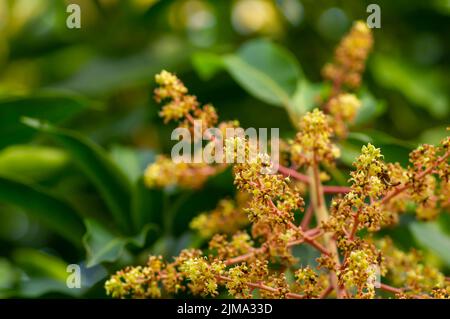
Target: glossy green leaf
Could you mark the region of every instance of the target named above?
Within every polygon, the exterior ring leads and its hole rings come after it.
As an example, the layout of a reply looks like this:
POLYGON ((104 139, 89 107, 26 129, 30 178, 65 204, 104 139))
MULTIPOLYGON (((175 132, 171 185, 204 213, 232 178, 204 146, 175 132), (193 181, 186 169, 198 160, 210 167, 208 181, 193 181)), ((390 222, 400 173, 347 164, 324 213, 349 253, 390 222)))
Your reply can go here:
POLYGON ((63 82, 56 84, 55 88, 75 91, 90 95, 95 95, 110 94, 111 92, 139 84, 146 84, 153 79, 155 73, 159 72, 163 68, 170 70, 177 69, 187 61, 191 51, 189 45, 181 39, 173 39, 168 43, 156 43, 149 48, 126 56, 116 57, 104 56, 100 54, 81 67, 78 72, 70 78, 63 82))
POLYGON ((60 123, 75 116, 88 107, 89 101, 76 95, 59 93, 51 94, 50 93, 33 96, 6 98, 0 99, 0 148, 13 144, 27 142, 37 131, 23 125, 20 121, 23 116, 31 117, 43 120, 47 120, 53 123, 60 123))
POLYGON ((352 125, 356 126, 361 125, 368 123, 372 121, 384 113, 386 109, 386 104, 376 99, 369 91, 365 89, 366 90, 362 90, 359 96, 361 103, 361 108, 359 109, 353 124, 352 125))
POLYGON ((48 134, 57 140, 71 156, 71 158, 98 189, 109 208, 119 228, 127 232, 131 231, 131 220, 129 210, 131 202, 130 187, 130 183, 128 179, 109 157, 102 148, 80 134, 72 131, 57 128, 51 125, 42 123, 33 119, 25 118, 24 123, 40 131, 48 134))
POLYGON ((423 70, 417 69, 402 60, 392 57, 378 54, 372 58, 371 71, 374 75, 375 79, 379 84, 388 88, 396 90, 402 93, 408 100, 425 109, 436 118, 440 118, 449 114, 449 99, 446 90, 442 85, 441 75, 433 70, 423 70))
POLYGON ((62 200, 35 186, 4 177, 0 177, 0 201, 22 208, 26 212, 39 220, 50 229, 77 245, 80 245, 82 237, 84 233, 84 226, 80 217, 74 209, 69 204, 62 200))
POLYGON ((324 89, 324 85, 321 83, 315 84, 317 83, 310 83, 305 79, 298 82, 298 86, 293 96, 290 104, 292 109, 293 114, 297 117, 301 116, 315 107, 317 107, 317 99, 319 95, 320 97, 320 92, 324 89))
POLYGON ((150 223, 155 225, 162 226, 163 222, 163 214, 167 212, 163 212, 163 191, 159 189, 151 189, 146 186, 143 181, 143 178, 140 178, 136 183, 133 190, 132 207, 132 212, 134 224, 137 229, 141 229, 145 225, 150 223))
POLYGON ((368 130, 363 133, 359 132, 352 132, 348 134, 348 139, 339 143, 341 150, 341 156, 340 160, 344 163, 349 166, 355 161, 356 157, 360 155, 362 146, 371 143, 376 147, 380 148, 385 160, 388 162, 398 162, 404 165, 408 163, 409 153, 414 148, 414 144, 392 137, 382 132, 372 130, 368 130))
POLYGON ((195 52, 192 56, 192 63, 194 68, 199 75, 203 80, 208 80, 212 78, 216 73, 223 69, 224 65, 223 60, 221 56, 213 53, 205 52, 195 52))
POLYGON ((86 250, 87 258, 87 267, 91 267, 104 262, 113 262, 119 259, 124 253, 126 246, 130 244, 141 248, 145 243, 149 231, 154 230, 153 226, 149 225, 145 227, 139 234, 134 237, 124 237, 112 232, 96 221, 91 219, 86 219, 85 222, 87 230, 86 234, 83 238, 83 242, 86 250))
POLYGON ((277 106, 283 106, 291 110, 293 109, 291 100, 297 90, 299 81, 302 79, 302 75, 299 64, 295 58, 290 52, 279 46, 267 40, 259 39, 248 42, 241 47, 236 54, 230 54, 223 57, 225 68, 236 81, 251 94, 257 98, 267 103, 277 106))
POLYGON ((57 280, 62 282, 66 282, 67 276, 67 263, 61 259, 55 256, 50 255, 44 252, 38 250, 27 248, 24 248, 15 250, 12 257, 15 263, 30 276, 35 277, 43 277, 52 279, 57 280))
POLYGON ((130 148, 125 147, 117 145, 111 149, 110 154, 112 159, 115 163, 127 176, 129 180, 134 182, 137 181, 141 173, 140 165, 138 155, 136 151, 130 148))
POLYGON ((66 167, 70 161, 69 157, 63 150, 51 147, 32 145, 12 145, 0 151, 0 174, 4 176, 8 176, 30 180, 41 180, 54 175, 66 167))
POLYGON ((436 222, 428 222, 422 223, 418 222, 410 223, 410 229, 414 237, 419 244, 423 247, 428 249, 433 252, 446 263, 447 267, 450 267, 450 236, 444 232, 436 222))
POLYGON ((0 257, 0 298, 3 298, 3 293, 12 288, 19 276, 19 272, 18 271, 7 258, 0 257))
POLYGON ((60 294, 65 296, 80 297, 86 292, 86 289, 81 288, 79 289, 72 289, 67 286, 66 282, 62 282, 54 279, 46 278, 34 278, 32 279, 24 280, 20 285, 16 291, 13 291, 12 296, 18 296, 22 298, 38 298, 50 294, 54 297, 54 294, 60 294))
POLYGON ((422 132, 419 138, 419 143, 424 144, 440 144, 443 139, 447 137, 449 133, 447 129, 448 125, 444 126, 439 126, 431 128, 422 132))

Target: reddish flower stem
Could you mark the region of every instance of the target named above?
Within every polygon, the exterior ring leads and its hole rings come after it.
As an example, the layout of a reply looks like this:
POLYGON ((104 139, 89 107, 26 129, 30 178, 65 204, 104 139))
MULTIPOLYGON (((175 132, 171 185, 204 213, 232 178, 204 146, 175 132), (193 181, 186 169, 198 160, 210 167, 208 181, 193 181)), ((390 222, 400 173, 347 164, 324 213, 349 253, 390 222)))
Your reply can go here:
MULTIPOLYGON (((301 173, 300 173, 293 169, 285 167, 286 166, 279 165, 278 170, 278 172, 285 176, 294 178, 295 179, 309 185, 311 182, 310 177, 301 173)), ((329 185, 322 186, 324 194, 348 193, 350 191, 350 187, 345 186, 329 185)))
POLYGON ((242 262, 247 260, 260 253, 264 253, 267 249, 266 246, 264 246, 260 248, 256 248, 249 252, 245 254, 235 257, 228 259, 225 261, 225 265, 229 266, 230 265, 242 262))
POLYGON ((332 286, 327 287, 319 296, 318 299, 324 299, 334 290, 332 286))
POLYGON ((401 293, 404 291, 400 288, 393 287, 385 284, 380 284, 380 289, 382 289, 382 290, 397 294, 397 293, 401 293))
POLYGON ((360 210, 359 210, 354 214, 353 221, 353 226, 351 231, 349 235, 349 239, 352 241, 353 241, 357 231, 359 222, 359 216, 360 210))
POLYGON ((313 205, 310 204, 307 209, 305 213, 300 226, 303 230, 307 230, 311 221, 314 211, 313 205))
MULTIPOLYGON (((328 212, 325 203, 322 185, 320 180, 319 173, 318 164, 316 163, 311 167, 309 169, 309 175, 312 181, 310 185, 311 201, 316 215, 317 221, 320 224, 328 220, 328 212)), ((329 256, 332 256, 334 261, 339 268, 340 266, 339 253, 337 249, 336 243, 330 234, 325 234, 323 238, 325 246, 330 253, 329 256)), ((344 287, 340 287, 338 280, 337 275, 335 271, 330 271, 330 282, 331 286, 335 289, 338 298, 344 298, 347 294, 344 287)))
POLYGON ((346 186, 341 186, 327 185, 323 185, 323 192, 326 194, 345 194, 349 192, 350 192, 351 188, 346 186))
MULTIPOLYGON (((317 243, 313 240, 317 237, 321 235, 320 230, 318 233, 318 228, 308 230, 304 234, 305 237, 292 241, 287 244, 288 247, 292 247, 301 244, 305 242, 312 245, 315 248, 323 250, 323 253, 329 254, 322 245, 317 245, 317 243)), ((255 248, 249 252, 245 254, 228 259, 224 262, 227 266, 238 263, 243 262, 253 257, 254 255, 266 252, 268 246, 263 246, 259 248, 255 248)))
MULTIPOLYGON (((273 293, 277 293, 279 290, 277 289, 264 284, 265 283, 255 283, 250 282, 246 283, 246 285, 251 288, 265 290, 273 293)), ((293 293, 288 293, 287 292, 286 297, 292 299, 303 299, 306 297, 304 296, 299 294, 293 293)), ((217 275, 217 279, 224 281, 232 281, 232 279, 226 276, 219 275, 218 277, 217 275)))
POLYGON ((293 169, 285 167, 286 166, 279 165, 278 168, 278 172, 285 176, 289 176, 294 178, 294 179, 298 180, 307 184, 310 184, 310 180, 309 176, 302 174, 293 169))

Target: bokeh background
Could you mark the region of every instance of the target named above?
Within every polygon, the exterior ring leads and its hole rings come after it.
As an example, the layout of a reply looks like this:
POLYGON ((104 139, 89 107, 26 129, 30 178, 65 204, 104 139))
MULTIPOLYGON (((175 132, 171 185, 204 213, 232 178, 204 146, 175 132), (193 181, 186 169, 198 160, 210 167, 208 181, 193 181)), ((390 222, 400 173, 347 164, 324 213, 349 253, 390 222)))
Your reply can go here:
MULTIPOLYGON (((91 175, 73 158, 73 154, 45 134, 39 134, 21 122, 23 116, 47 120, 56 125, 73 130, 102 147, 102 151, 127 178, 138 185, 146 165, 152 162, 156 154, 170 152, 170 133, 174 126, 163 125, 152 97, 154 74, 163 69, 175 72, 201 101, 214 103, 222 120, 238 118, 243 127, 279 127, 283 136, 292 136, 294 129, 285 110, 254 97, 225 71, 208 73, 207 56, 233 53, 242 45, 253 39, 265 38, 285 48, 296 58, 306 78, 312 83, 321 82, 321 67, 332 58, 334 48, 355 20, 367 18, 366 6, 375 2, 381 6, 381 29, 373 29, 375 45, 367 65, 362 91, 371 111, 353 128, 358 133, 342 146, 344 151, 342 169, 347 169, 362 143, 369 139, 381 146, 387 158, 406 163, 409 150, 418 143, 436 143, 447 133, 445 129, 449 125, 450 59, 449 50, 450 0, 344 1, 306 0, 161 0, 71 0, 0 0, 0 175, 6 179, 0 187, 0 297, 104 297, 102 285, 108 273, 128 263, 139 263, 149 253, 175 254, 182 246, 202 246, 202 240, 188 230, 187 223, 197 213, 213 207, 219 198, 233 193, 230 176, 226 173, 213 180, 207 189, 194 192, 163 191, 138 189, 142 198, 152 198, 149 210, 152 224, 162 224, 164 229, 142 239, 140 246, 116 233, 113 226, 109 227, 109 199, 103 200, 109 179, 91 175), (102 228, 77 245, 66 239, 74 232, 69 226, 59 233, 42 222, 42 216, 53 210, 58 214, 59 206, 28 194, 23 185, 53 196, 82 212, 82 216, 104 221, 102 228), (67 277, 66 266, 71 263, 81 264, 83 289, 67 289, 65 281, 67 277), (68 29, 66 7, 71 2, 81 6, 81 29, 68 29), (92 267, 87 268, 86 253, 92 257, 92 251, 102 254, 92 267), (101 250, 117 237, 120 244, 112 254, 101 250)), ((429 260, 448 272, 450 265, 449 215, 444 213, 435 224, 410 228, 411 216, 405 216, 396 230, 386 230, 402 248, 418 247, 424 249, 429 260)), ((311 251, 298 251, 303 258, 314 258, 311 251)), ((345 184, 345 177, 335 175, 335 179, 345 184)))

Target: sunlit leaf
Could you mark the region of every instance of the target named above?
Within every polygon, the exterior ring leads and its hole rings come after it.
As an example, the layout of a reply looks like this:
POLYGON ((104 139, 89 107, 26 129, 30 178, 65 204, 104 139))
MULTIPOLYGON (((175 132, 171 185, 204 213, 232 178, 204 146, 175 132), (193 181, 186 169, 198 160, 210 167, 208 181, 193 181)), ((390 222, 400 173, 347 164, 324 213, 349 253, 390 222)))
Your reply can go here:
POLYGON ((41 180, 54 175, 66 167, 70 161, 66 153, 62 150, 57 148, 34 145, 12 145, 0 151, 0 174, 4 176, 8 176, 32 180, 41 180))
POLYGON ((300 67, 294 56, 290 52, 279 46, 266 40, 261 39, 248 42, 239 49, 236 54, 231 54, 224 56, 224 64, 226 69, 239 84, 251 94, 267 103, 292 109, 291 100, 297 90, 298 84, 302 77, 300 67))
POLYGON ((217 72, 223 69, 224 65, 223 60, 221 56, 213 53, 205 52, 195 52, 192 56, 192 63, 194 68, 203 80, 208 80, 212 78, 217 72))
POLYGON ((16 264, 30 276, 37 277, 42 277, 54 279, 62 282, 66 282, 67 276, 67 263, 61 259, 41 251, 29 248, 24 248, 18 249, 13 253, 13 259, 16 264))

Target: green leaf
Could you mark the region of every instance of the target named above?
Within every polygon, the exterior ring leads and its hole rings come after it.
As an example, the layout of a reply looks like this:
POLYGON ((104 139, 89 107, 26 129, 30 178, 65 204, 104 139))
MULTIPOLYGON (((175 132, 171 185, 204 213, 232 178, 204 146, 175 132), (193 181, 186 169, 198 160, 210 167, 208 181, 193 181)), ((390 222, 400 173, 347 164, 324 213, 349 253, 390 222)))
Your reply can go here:
POLYGON ((385 87, 399 91, 410 101, 422 107, 435 117, 439 119, 449 114, 449 99, 446 90, 442 85, 443 75, 433 70, 417 69, 402 60, 396 58, 378 54, 373 56, 371 65, 371 71, 379 84, 385 87))
POLYGON ((53 123, 60 123, 75 116, 85 109, 86 109, 90 102, 87 100, 76 95, 59 93, 52 94, 48 93, 34 96, 6 98, 0 99, 0 149, 8 145, 27 142, 35 134, 35 130, 25 126, 19 120, 25 116, 49 121, 53 123))
POLYGON ((61 143, 65 150, 70 154, 71 158, 80 168, 96 187, 104 199, 112 214, 118 226, 126 232, 131 232, 131 220, 129 212, 131 201, 130 188, 131 190, 130 182, 123 173, 108 156, 103 149, 79 133, 68 130, 57 128, 51 125, 42 123, 34 119, 26 118, 22 121, 31 127, 43 132, 47 133, 61 143))
POLYGON ((154 229, 152 225, 149 225, 144 228, 142 232, 134 237, 123 237, 115 234, 96 221, 91 219, 86 219, 85 222, 87 230, 86 234, 83 238, 83 242, 87 253, 87 267, 91 267, 104 262, 114 262, 120 258, 123 254, 127 245, 131 244, 138 247, 142 247, 145 243, 149 231, 154 229))
POLYGON ((324 89, 324 85, 321 83, 311 83, 304 79, 303 81, 299 81, 297 89, 293 97, 292 98, 291 105, 294 115, 298 117, 313 109, 317 104, 316 98, 320 95, 320 92, 324 89))
POLYGON ((138 154, 136 151, 130 148, 117 145, 112 148, 110 153, 112 159, 116 164, 127 176, 129 180, 134 182, 138 180, 138 179, 141 174, 140 164, 138 154))
POLYGON ((19 277, 19 272, 12 264, 8 259, 1 257, 0 258, 0 298, 4 298, 3 297, 2 293, 6 290, 11 289, 19 277))
POLYGON ((194 68, 199 75, 201 79, 206 80, 210 79, 218 72, 223 69, 224 66, 222 57, 216 54, 208 52, 196 52, 192 54, 192 63, 194 68))
POLYGON ((12 293, 12 296, 18 296, 22 298, 38 298, 43 296, 47 294, 56 294, 54 293, 75 297, 80 297, 87 291, 83 287, 79 289, 72 289, 67 286, 66 282, 62 282, 57 280, 46 278, 34 278, 32 279, 24 280, 20 285, 17 290, 12 293))
POLYGON ((147 224, 152 224, 162 226, 163 222, 163 191, 159 189, 151 189, 147 187, 144 183, 143 178, 140 178, 136 183, 134 187, 132 201, 132 214, 135 227, 139 230, 147 224))
POLYGON ((185 41, 180 38, 172 38, 165 41, 157 41, 147 49, 124 56, 118 57, 103 56, 99 55, 86 63, 79 69, 77 73, 65 81, 54 86, 54 88, 59 89, 70 90, 93 96, 104 95, 121 89, 138 85, 148 85, 148 81, 152 80, 153 76, 163 68, 169 70, 178 69, 188 62, 191 52, 191 46, 185 41))
POLYGON ((29 248, 22 248, 14 251, 12 256, 15 263, 30 276, 35 277, 43 277, 52 279, 63 282, 65 283, 67 278, 68 274, 66 270, 68 264, 60 258, 53 256, 41 251, 29 248))
POLYGON ((448 136, 447 126, 436 126, 424 131, 420 134, 419 141, 420 144, 440 144, 441 141, 448 136))
POLYGON ((356 116, 354 123, 351 124, 354 126, 363 125, 375 119, 379 116, 384 113, 386 109, 386 105, 382 102, 377 100, 368 90, 364 89, 360 93, 361 108, 359 110, 356 116))
POLYGON ((34 145, 14 145, 6 148, 0 152, 0 174, 4 176, 9 176, 13 178, 21 178, 34 181, 44 179, 54 175, 59 172, 68 165, 69 161, 68 155, 60 149, 50 147, 34 145))
POLYGON ((398 162, 404 165, 408 163, 409 153, 414 148, 414 144, 395 138, 383 132, 372 130, 368 130, 363 133, 359 132, 350 132, 347 139, 339 143, 341 150, 341 156, 340 160, 345 164, 349 166, 355 161, 356 157, 360 155, 362 146, 371 143, 376 147, 380 148, 385 160, 388 162, 398 162))
POLYGON ((299 81, 302 79, 302 75, 299 64, 293 55, 282 47, 264 39, 259 39, 248 42, 241 47, 236 54, 231 54, 223 56, 225 68, 230 74, 244 89, 257 98, 267 103, 277 106, 285 106, 289 111, 293 111, 292 98, 297 90, 299 81))
POLYGON ((49 228, 76 245, 80 245, 81 239, 84 233, 84 226, 80 217, 74 209, 69 204, 37 187, 4 177, 0 177, 0 200, 7 203, 21 208, 30 215, 38 219, 49 228))
POLYGON ((419 244, 423 247, 433 252, 446 263, 447 267, 450 267, 450 236, 443 232, 437 222, 427 222, 425 223, 415 222, 410 224, 410 229, 414 237, 419 244))

